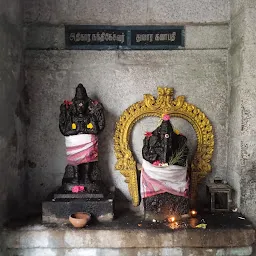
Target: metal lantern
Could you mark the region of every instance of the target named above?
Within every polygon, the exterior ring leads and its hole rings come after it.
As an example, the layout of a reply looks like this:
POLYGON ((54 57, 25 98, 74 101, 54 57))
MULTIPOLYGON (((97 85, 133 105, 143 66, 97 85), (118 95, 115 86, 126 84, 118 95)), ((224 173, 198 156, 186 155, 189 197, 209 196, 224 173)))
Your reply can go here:
POLYGON ((225 182, 222 182, 224 181, 218 179, 213 181, 215 182, 207 184, 207 190, 208 196, 210 203, 210 208, 211 212, 215 212, 230 211, 231 207, 232 199, 231 200, 232 187, 225 182))

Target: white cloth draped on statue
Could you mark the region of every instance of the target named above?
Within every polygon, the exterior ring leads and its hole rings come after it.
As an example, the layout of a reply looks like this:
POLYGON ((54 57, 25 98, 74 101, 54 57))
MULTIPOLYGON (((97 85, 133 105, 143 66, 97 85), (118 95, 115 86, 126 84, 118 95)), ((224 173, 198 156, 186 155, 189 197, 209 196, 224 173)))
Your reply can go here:
POLYGON ((189 183, 187 177, 187 166, 185 167, 180 166, 176 165, 162 166, 156 166, 143 159, 141 175, 141 194, 142 198, 148 197, 167 192, 178 196, 188 197, 188 191, 189 183))
POLYGON ((65 136, 65 140, 67 156, 67 160, 68 164, 75 166, 76 166, 83 163, 93 162, 98 160, 98 140, 96 136, 92 134, 79 134, 77 135, 69 136, 65 136))

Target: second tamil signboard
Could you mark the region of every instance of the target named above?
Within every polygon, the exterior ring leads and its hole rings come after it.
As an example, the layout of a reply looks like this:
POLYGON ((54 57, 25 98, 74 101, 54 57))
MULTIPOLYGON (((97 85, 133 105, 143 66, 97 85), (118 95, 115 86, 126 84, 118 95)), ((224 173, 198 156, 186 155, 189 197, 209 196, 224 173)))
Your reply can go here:
POLYGON ((67 25, 65 28, 66 49, 73 49, 96 50, 168 50, 180 48, 184 48, 184 26, 103 26, 81 25, 67 25))

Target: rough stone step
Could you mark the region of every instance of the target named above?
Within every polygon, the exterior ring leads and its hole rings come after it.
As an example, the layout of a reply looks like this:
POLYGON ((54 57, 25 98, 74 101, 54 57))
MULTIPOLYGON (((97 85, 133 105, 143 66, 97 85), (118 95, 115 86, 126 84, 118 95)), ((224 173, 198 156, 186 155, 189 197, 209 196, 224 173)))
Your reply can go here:
POLYGON ((126 256, 135 255, 173 255, 191 255, 252 255, 252 246, 255 241, 255 230, 249 221, 245 219, 238 213, 229 213, 225 214, 210 214, 199 217, 207 223, 207 229, 189 228, 174 230, 170 229, 166 223, 156 223, 143 221, 141 217, 134 216, 130 214, 124 215, 109 223, 92 223, 84 228, 80 229, 75 229, 69 224, 58 225, 50 224, 41 224, 41 220, 36 220, 32 223, 27 223, 21 222, 12 224, 2 230, 0 240, 2 244, 1 248, 5 249, 4 255, 15 255, 19 256, 34 255, 86 255, 90 256, 107 255, 128 255, 126 256))
POLYGON ((206 248, 215 248, 238 247, 251 246, 254 242, 254 229, 243 229, 238 230, 234 229, 206 230, 196 230, 190 229, 174 231, 170 230, 169 232, 163 230, 145 229, 140 230, 136 229, 131 229, 107 230, 101 229, 97 230, 91 229, 57 228, 46 228, 42 226, 36 226, 29 230, 6 230, 2 232, 5 247, 10 248, 80 248, 153 248, 175 247, 206 248))
POLYGON ((172 248, 129 248, 113 249, 91 248, 59 249, 46 248, 24 249, 10 249, 5 251, 3 255, 14 256, 77 256, 157 256, 219 256, 247 256, 252 255, 252 249, 249 245, 249 247, 233 248, 172 248))

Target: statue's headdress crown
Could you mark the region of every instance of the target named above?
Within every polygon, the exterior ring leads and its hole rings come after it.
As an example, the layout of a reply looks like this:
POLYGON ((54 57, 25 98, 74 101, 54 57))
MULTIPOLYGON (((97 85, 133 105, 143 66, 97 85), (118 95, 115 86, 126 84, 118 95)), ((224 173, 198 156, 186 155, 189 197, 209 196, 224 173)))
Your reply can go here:
POLYGON ((170 121, 168 120, 163 120, 160 126, 159 127, 159 131, 163 131, 169 133, 167 134, 172 134, 173 132, 173 127, 170 121))
POLYGON ((88 98, 88 96, 85 88, 81 83, 76 87, 76 91, 75 95, 74 100, 87 100, 88 98))

